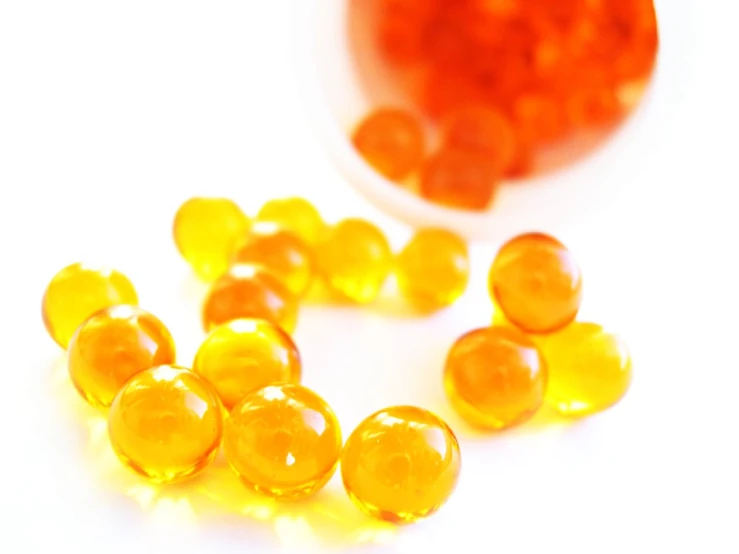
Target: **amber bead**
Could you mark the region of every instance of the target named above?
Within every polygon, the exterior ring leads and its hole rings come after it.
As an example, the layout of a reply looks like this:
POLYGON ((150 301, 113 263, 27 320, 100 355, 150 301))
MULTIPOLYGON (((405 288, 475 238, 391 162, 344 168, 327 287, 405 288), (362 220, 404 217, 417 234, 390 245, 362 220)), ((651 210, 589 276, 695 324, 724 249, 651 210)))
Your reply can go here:
POLYGON ((491 298, 511 323, 529 333, 546 333, 556 331, 574 320, 578 312, 582 296, 582 278, 580 270, 571 252, 557 239, 543 233, 528 233, 513 238, 501 247, 490 269, 488 281, 491 298))
POLYGON ((519 424, 530 418, 539 408, 544 400, 547 383, 547 367, 534 342, 516 328, 494 326, 470 331, 457 340, 448 353, 444 371, 444 384, 447 395, 455 409, 472 424, 484 428, 501 429, 519 424))
POLYGON ((434 310, 450 305, 458 299, 466 289, 469 277, 469 262, 467 246, 464 240, 456 234, 444 229, 429 228, 418 230, 396 258, 395 273, 400 293, 414 305, 422 310, 434 310))
POLYGON ((549 378, 546 401, 563 414, 574 415, 586 415, 602 411, 614 405, 622 399, 630 386, 632 375, 632 364, 629 352, 624 342, 617 336, 605 330, 599 324, 574 322, 563 330, 543 338, 541 348, 548 367, 549 378))
POLYGON ((350 497, 362 510, 379 519, 397 523, 411 523, 435 513, 448 500, 456 485, 461 467, 460 449, 455 435, 445 422, 427 410, 408 406, 396 406, 379 411, 361 422, 348 438, 341 454, 341 471, 343 483, 350 497))
POLYGON ((166 365, 162 365, 139 373, 127 382, 115 398, 109 412, 108 421, 109 437, 115 453, 126 466, 155 482, 166 483, 181 481, 197 474, 207 467, 214 458, 220 445, 223 426, 223 410, 215 390, 204 380, 196 374, 186 369, 166 365))
POLYGON ((217 326, 235 319, 248 318, 255 318, 268 320, 289 333, 293 331, 297 321, 298 305, 297 299, 281 281, 262 267, 246 264, 235 264, 212 285, 203 305, 202 318, 203 326, 207 332, 217 326))
POLYGON ((247 394, 272 383, 281 382, 299 382, 301 373, 301 361, 299 353, 291 338, 280 328, 269 321, 258 319, 236 319, 213 329, 197 351, 193 364, 193 370, 211 383, 217 391, 225 408, 229 410, 247 394))
POLYGON ((241 244, 249 228, 250 221, 235 202, 230 199, 197 197, 187 200, 178 210, 174 219, 173 232, 175 243, 181 255, 191 266, 198 277, 206 281, 211 281, 225 273, 234 254, 241 244))
POLYGON ((68 369, 72 382, 83 397, 94 406, 107 407, 124 384, 133 376, 142 371, 158 365, 175 363, 175 344, 169 331, 161 321, 151 314, 135 306, 120 305, 104 309, 91 317, 79 328, 69 345, 68 369))
POLYGON ((486 157, 478 153, 457 149, 443 149, 424 161, 419 178, 419 193, 426 200, 452 208, 478 211, 485 210, 491 202, 501 175, 486 157))
POLYGON ((301 297, 309 290, 313 277, 315 262, 314 250, 298 236, 292 232, 281 229, 274 224, 256 223, 248 234, 244 244, 238 251, 234 258, 234 263, 244 263, 263 266, 286 285, 294 295, 301 297))
POLYGON ((297 197, 289 197, 291 198, 274 199, 265 203, 257 214, 257 221, 271 223, 282 229, 292 232, 302 238, 305 243, 313 245, 319 240, 325 228, 325 224, 318 210, 308 200, 297 197))
POLYGON ((398 181, 405 179, 420 165, 424 152, 424 139, 423 130, 420 123, 412 114, 396 109, 380 109, 367 116, 357 127, 354 132, 353 141, 354 146, 367 163, 382 175, 391 180, 398 181))
POLYGON ((72 337, 80 325, 89 317, 100 310, 112 306, 121 304, 136 305, 138 301, 137 293, 128 278, 120 272, 113 269, 90 266, 82 263, 77 263, 64 268, 52 278, 45 291, 42 302, 42 317, 47 331, 54 341, 63 348, 67 348, 72 337))
POLYGON ((335 471, 338 462, 342 444, 341 431, 335 414, 325 401, 311 390, 297 384, 279 384, 267 386, 246 396, 235 406, 226 420, 224 434, 224 450, 227 461, 246 486, 273 497, 292 500, 305 497, 316 492, 327 483, 335 471))
POLYGON ((392 252, 386 237, 379 228, 365 220, 350 218, 341 221, 328 230, 324 239, 317 247, 317 257, 318 271, 332 290, 349 300, 359 303, 368 303, 377 297, 392 267, 392 252))

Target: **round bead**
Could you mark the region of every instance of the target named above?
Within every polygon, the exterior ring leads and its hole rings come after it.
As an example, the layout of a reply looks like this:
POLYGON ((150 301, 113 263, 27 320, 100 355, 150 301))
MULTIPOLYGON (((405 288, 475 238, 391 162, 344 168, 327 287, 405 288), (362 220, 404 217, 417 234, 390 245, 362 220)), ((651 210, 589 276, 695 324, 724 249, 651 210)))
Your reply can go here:
POLYGON ((491 298, 511 323, 529 333, 548 333, 560 329, 575 319, 580 306, 582 294, 582 278, 580 270, 571 252, 558 240, 546 234, 531 233, 517 236, 502 246, 491 266, 488 282, 491 298))
POLYGON ((104 309, 91 317, 80 327, 70 343, 68 366, 70 377, 76 388, 87 401, 96 406, 107 407, 124 384, 133 376, 142 371, 158 365, 175 363, 175 345, 171 334, 162 322, 151 314, 135 306, 120 305, 104 309))
POLYGON ((342 445, 341 431, 335 414, 324 400, 311 390, 296 384, 279 384, 267 386, 246 396, 235 406, 226 420, 224 434, 224 450, 227 461, 246 485, 269 496, 286 499, 297 499, 310 495, 324 486, 335 472, 342 445))
POLYGON ((280 280, 263 268, 247 264, 236 264, 213 284, 204 302, 202 317, 203 325, 206 331, 235 319, 248 318, 265 319, 279 326, 289 334, 293 331, 297 321, 298 303, 296 298, 280 280))
POLYGON ((382 175, 391 180, 397 181, 405 179, 420 165, 424 152, 424 141, 423 130, 419 121, 412 115, 403 111, 394 109, 382 109, 369 114, 357 127, 353 136, 353 143, 356 149, 369 165, 382 175))
POLYGON ((446 361, 444 373, 445 390, 453 406, 463 417, 476 426, 494 429, 501 429, 522 423, 531 417, 543 403, 547 382, 547 371, 545 363, 534 343, 517 329, 506 327, 490 327, 471 331, 459 338, 451 348, 446 361))
POLYGON ((225 273, 235 252, 241 244, 249 229, 250 221, 235 202, 224 198, 208 198, 197 197, 188 200, 180 207, 175 216, 173 230, 175 243, 181 255, 191 266, 198 277, 206 281, 211 281, 225 273))
POLYGON ((383 232, 368 221, 351 218, 341 221, 328 230, 324 239, 317 247, 317 258, 318 270, 332 290, 347 299, 359 303, 369 303, 377 297, 391 269, 392 263, 392 250, 383 232))
POLYGON ((301 361, 297 348, 289 336, 280 328, 266 320, 254 319, 236 319, 213 329, 198 350, 193 363, 193 370, 212 384, 217 391, 225 408, 229 410, 247 394, 272 383, 287 382, 299 382, 301 373, 301 361))
POLYGON ((196 374, 186 369, 163 365, 138 373, 118 393, 110 409, 108 420, 109 435, 114 451, 123 463, 138 473, 156 482, 165 483, 180 481, 198 474, 210 464, 219 449, 223 429, 222 410, 217 394, 211 386, 196 374))
POLYGON ((574 322, 563 330, 542 338, 542 353, 547 363, 549 378, 547 390, 547 402, 563 414, 578 416, 600 412, 618 403, 628 391, 632 377, 632 364, 629 352, 625 344, 619 337, 606 331, 599 324, 574 322))
POLYGON ((325 229, 325 225, 318 210, 307 200, 297 197, 275 199, 266 202, 260 210, 257 216, 257 221, 271 223, 284 230, 292 232, 300 237, 307 244, 312 245, 317 242, 325 229))
POLYGON ((452 304, 461 296, 466 289, 469 277, 469 263, 467 246, 463 239, 454 233, 443 229, 420 229, 407 244, 397 257, 395 265, 395 274, 401 294, 421 310, 435 310, 452 304))
POLYGON ((300 237, 289 231, 281 229, 274 224, 256 223, 252 228, 244 244, 236 254, 234 259, 235 263, 245 263, 264 266, 268 271, 277 277, 298 297, 304 296, 311 286, 314 269, 314 251, 300 237))
POLYGON ((368 417, 352 432, 343 449, 341 457, 341 472, 344 485, 350 497, 365 512, 380 519, 396 523, 409 523, 431 515, 445 503, 455 488, 461 468, 461 460, 458 442, 450 428, 439 418, 430 412, 416 407, 401 406, 384 409, 368 417))
POLYGON ((62 348, 67 348, 72 337, 80 325, 90 316, 102 309, 119 304, 134 305, 138 303, 137 293, 128 278, 116 270, 90 266, 80 263, 76 263, 65 268, 55 275, 47 287, 42 300, 42 317, 48 333, 62 348))

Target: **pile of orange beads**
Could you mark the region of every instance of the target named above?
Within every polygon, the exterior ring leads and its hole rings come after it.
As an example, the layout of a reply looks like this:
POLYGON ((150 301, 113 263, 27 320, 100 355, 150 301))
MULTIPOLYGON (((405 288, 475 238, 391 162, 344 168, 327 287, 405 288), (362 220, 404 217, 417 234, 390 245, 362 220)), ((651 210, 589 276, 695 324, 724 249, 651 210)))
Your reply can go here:
MULTIPOLYGON (((109 436, 114 452, 127 467, 156 483, 175 483, 204 472, 220 450, 239 479, 252 490, 282 500, 305 498, 321 489, 341 465, 341 478, 349 496, 367 514, 394 523, 412 522, 432 514, 444 504, 456 486, 461 466, 460 447, 450 427, 434 413, 416 406, 391 406, 368 416, 344 441, 337 415, 320 395, 301 384, 302 360, 291 334, 297 322, 300 303, 317 281, 350 302, 367 304, 377 297, 391 272, 396 277, 398 293, 422 312, 438 310, 453 304, 466 290, 470 271, 467 246, 462 238, 445 229, 419 229, 399 253, 393 253, 382 231, 366 220, 349 218, 328 226, 310 202, 296 198, 273 200, 264 205, 252 221, 234 201, 218 198, 193 198, 182 204, 174 219, 174 240, 179 251, 198 276, 211 284, 200 315, 206 336, 188 367, 178 365, 173 338, 163 322, 140 307, 133 284, 120 272, 77 264, 64 268, 50 281, 43 298, 43 319, 50 336, 68 352, 68 369, 73 384, 87 402, 107 411, 109 436)), ((443 378, 451 403, 471 423, 496 430, 525 421, 547 400, 565 414, 585 414, 602 410, 618 402, 630 383, 630 361, 622 342, 595 324, 574 322, 581 299, 582 277, 570 252, 553 237, 532 234, 515 238, 500 250, 490 269, 490 294, 509 323, 471 331, 455 342, 449 353, 443 378)))
MULTIPOLYGON (((355 148, 376 171, 391 180, 406 186, 430 202, 461 209, 483 210, 490 204, 498 184, 504 179, 521 177, 560 166, 586 153, 606 137, 636 106, 652 73, 658 48, 658 32, 653 0, 380 0, 374 2, 353 1, 350 25, 359 73, 369 79, 379 76, 399 89, 377 95, 384 104, 361 120, 352 134, 355 148), (390 94, 397 99, 399 108, 385 105, 390 94)), ((366 83, 368 91, 376 87, 374 83, 366 83)))

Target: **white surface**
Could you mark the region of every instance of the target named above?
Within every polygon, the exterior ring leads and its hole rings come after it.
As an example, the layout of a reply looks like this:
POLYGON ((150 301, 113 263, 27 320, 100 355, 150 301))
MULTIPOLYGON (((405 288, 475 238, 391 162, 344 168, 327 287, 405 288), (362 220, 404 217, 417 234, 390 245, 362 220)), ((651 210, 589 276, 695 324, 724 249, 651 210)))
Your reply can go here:
MULTIPOLYGON (((737 84, 726 72, 735 70, 737 6, 732 2, 663 1, 663 90, 656 87, 642 130, 615 146, 623 155, 599 156, 599 176, 623 187, 599 202, 590 194, 579 211, 559 219, 555 202, 541 215, 541 228, 561 236, 576 251, 587 278, 584 314, 622 332, 635 357, 635 381, 627 400, 610 412, 575 425, 528 425, 500 436, 474 437, 446 406, 439 375, 446 347, 463 331, 488 322, 490 311, 484 288, 485 273, 497 243, 475 245, 473 282, 466 297, 451 309, 428 320, 405 316, 388 302, 366 310, 311 308, 303 310, 296 337, 305 357, 304 381, 334 405, 346 434, 371 411, 395 403, 415 403, 440 412, 457 430, 463 450, 463 474, 454 497, 438 515, 419 525, 397 530, 372 523, 352 507, 336 478, 314 501, 282 507, 244 492, 222 467, 187 486, 155 491, 118 466, 105 441, 105 430, 71 389, 59 351, 43 331, 39 309, 44 284, 60 267, 77 260, 103 260, 127 272, 137 285, 143 305, 167 322, 179 343, 180 362, 187 365, 200 339, 198 307, 201 292, 176 254, 169 234, 172 214, 180 202, 192 194, 230 194, 252 212, 269 196, 298 193, 313 199, 330 219, 359 214, 379 222, 399 246, 410 230, 372 208, 343 181, 322 150, 305 117, 300 58, 293 31, 293 2, 171 2, 160 0, 118 2, 9 0, 0 3, 0 287, 3 399, 0 404, 2 552, 198 552, 352 551, 357 544, 379 552, 463 551, 468 552, 736 552, 738 374, 737 230, 736 170, 737 84)), ((583 166, 561 177, 564 182, 590 172, 583 166)))

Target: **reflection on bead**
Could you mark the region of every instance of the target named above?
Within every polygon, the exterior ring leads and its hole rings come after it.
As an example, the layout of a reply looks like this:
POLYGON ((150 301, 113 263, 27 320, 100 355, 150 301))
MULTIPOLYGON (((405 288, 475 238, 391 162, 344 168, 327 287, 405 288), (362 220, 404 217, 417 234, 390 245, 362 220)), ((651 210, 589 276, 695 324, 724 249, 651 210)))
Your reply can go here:
POLYGON ((292 232, 300 237, 307 245, 313 245, 319 240, 325 229, 325 225, 318 210, 308 201, 302 198, 292 197, 290 198, 274 199, 265 203, 257 215, 257 221, 274 224, 281 229, 292 232))

